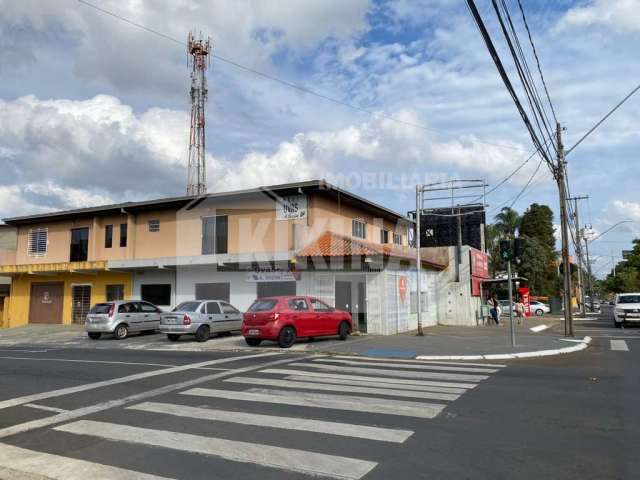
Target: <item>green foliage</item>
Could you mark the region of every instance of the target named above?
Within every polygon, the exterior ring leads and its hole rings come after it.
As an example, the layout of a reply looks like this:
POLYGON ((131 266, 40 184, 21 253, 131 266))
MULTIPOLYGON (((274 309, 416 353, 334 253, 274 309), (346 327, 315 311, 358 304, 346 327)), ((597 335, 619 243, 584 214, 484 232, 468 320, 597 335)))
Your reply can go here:
POLYGON ((546 205, 541 205, 534 202, 525 212, 522 217, 519 231, 521 236, 538 239, 551 252, 555 252, 555 240, 553 222, 553 211, 546 205))
POLYGON ((604 292, 611 293, 640 292, 640 239, 633 239, 633 248, 628 258, 618 263, 615 269, 615 276, 612 272, 599 284, 604 292))
POLYGON ((494 226, 502 239, 514 238, 516 232, 519 228, 521 220, 520 216, 516 211, 509 207, 503 207, 500 212, 495 217, 495 221, 494 226))

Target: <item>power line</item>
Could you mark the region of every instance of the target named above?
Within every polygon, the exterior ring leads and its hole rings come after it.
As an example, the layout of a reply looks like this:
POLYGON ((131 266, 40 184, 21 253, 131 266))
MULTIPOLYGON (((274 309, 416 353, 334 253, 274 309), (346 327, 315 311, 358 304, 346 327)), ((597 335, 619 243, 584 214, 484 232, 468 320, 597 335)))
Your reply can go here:
POLYGON ((585 134, 569 149, 565 152, 565 157, 568 155, 590 135, 594 131, 610 116, 632 96, 640 89, 640 84, 639 84, 613 108, 585 134))
MULTIPOLYGON (((314 96, 341 106, 355 110, 376 117, 380 117, 397 123, 422 130, 451 135, 455 134, 416 123, 403 120, 382 112, 378 112, 352 104, 280 78, 275 76, 244 65, 232 60, 213 53, 212 57, 222 62, 237 68, 296 90, 302 93, 314 96)), ((108 10, 104 9, 85 0, 76 0, 80 3, 135 27, 139 28, 145 31, 186 47, 186 43, 169 35, 153 29, 108 10)), ((515 146, 475 139, 476 142, 487 145, 519 151, 526 151, 523 149, 515 146)))
POLYGON ((514 199, 509 208, 513 208, 514 204, 519 200, 522 195, 526 190, 529 186, 538 172, 542 164, 543 160, 544 159, 541 159, 533 173, 530 177, 529 179, 522 189, 514 199))

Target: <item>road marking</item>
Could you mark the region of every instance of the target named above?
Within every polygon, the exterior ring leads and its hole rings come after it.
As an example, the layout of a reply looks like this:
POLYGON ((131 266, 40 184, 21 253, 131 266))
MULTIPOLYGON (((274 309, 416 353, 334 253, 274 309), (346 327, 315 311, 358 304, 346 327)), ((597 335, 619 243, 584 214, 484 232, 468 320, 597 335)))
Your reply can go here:
POLYGON ((276 355, 279 353, 265 353, 256 355, 232 357, 196 363, 150 371, 113 379, 71 387, 19 397, 2 401, 0 401, 0 410, 28 403, 36 402, 42 400, 104 387, 131 382, 161 375, 165 375, 217 364, 252 358, 276 355))
POLYGON ((549 328, 549 326, 543 324, 530 328, 530 330, 537 333, 538 332, 545 330, 549 328))
POLYGON ((109 364, 122 365, 135 366, 133 365, 145 366, 168 367, 175 367, 178 365, 166 364, 147 363, 114 361, 90 360, 66 359, 53 358, 31 357, 23 357, 1 356, 0 359, 19 360, 44 361, 51 362, 60 362, 83 363, 109 364))
POLYGON ((460 395, 445 393, 412 391, 393 389, 389 387, 383 388, 375 388, 359 386, 350 386, 321 383, 314 383, 302 381, 297 381, 250 377, 233 377, 224 381, 227 382, 255 385, 272 386, 284 388, 314 390, 359 393, 388 396, 437 400, 450 401, 454 401, 458 399, 460 395))
POLYGON ((428 392, 450 393, 457 394, 464 394, 467 390, 463 388, 437 387, 435 386, 425 386, 402 384, 396 384, 374 381, 349 380, 345 379, 329 378, 320 378, 292 375, 291 375, 284 378, 287 380, 302 382, 310 382, 341 385, 352 385, 370 387, 376 387, 388 389, 393 387, 403 390, 408 390, 428 392))
POLYGON ((247 391, 233 391, 197 388, 182 392, 180 394, 206 397, 248 401, 265 403, 280 404, 317 408, 344 410, 423 418, 432 418, 439 414, 445 407, 445 405, 382 399, 369 397, 334 395, 303 392, 296 393, 295 397, 288 391, 264 389, 251 389, 247 391))
POLYGON ((7 444, 0 444, 0 474, 2 478, 43 480, 47 479, 68 480, 170 480, 165 477, 161 477, 77 459, 25 449, 7 444), (2 476, 3 469, 7 469, 10 476, 2 476))
MULTIPOLYGON (((280 365, 294 361, 294 359, 288 358, 270 362, 265 364, 245 367, 223 372, 215 373, 150 390, 119 399, 111 400, 44 418, 30 421, 0 429, 0 438, 2 438, 72 420, 109 409, 123 406, 130 403, 139 402, 155 396, 162 395, 203 383, 230 376, 257 370, 261 368, 280 365)), ((229 357, 227 361, 235 361, 270 356, 274 354, 259 354, 236 357, 229 357)))
MULTIPOLYGON (((382 383, 403 385, 413 385, 429 387, 431 386, 438 387, 448 387, 460 389, 470 389, 476 387, 477 384, 471 383, 458 383, 437 381, 404 379, 383 377, 367 376, 343 374, 319 372, 314 372, 292 369, 269 368, 260 370, 260 373, 281 374, 321 378, 344 379, 363 381, 372 381, 382 383)), ((368 374, 373 372, 367 369, 368 374)), ((405 388, 400 386, 397 388, 405 388)))
POLYGON ((201 419, 281 429, 302 431, 358 438, 395 443, 403 443, 415 432, 408 430, 403 430, 309 419, 305 418, 288 417, 258 414, 240 412, 151 402, 140 403, 126 408, 130 409, 189 418, 201 419))
MULTIPOLYGON (((382 362, 374 362, 370 361, 365 363, 366 366, 377 367, 383 367, 400 368, 416 370, 456 371, 457 372, 484 373, 495 373, 499 370, 493 369, 472 367, 450 366, 444 366, 432 364, 431 365, 401 364, 382 362)), ((364 362, 326 358, 314 359, 313 362, 342 364, 349 365, 363 365, 364 362)))
POLYGON ((41 410, 46 411, 48 411, 58 413, 64 413, 70 411, 64 409, 53 407, 47 406, 30 403, 28 404, 24 404, 23 406, 41 410))
POLYGON ((625 340, 610 340, 610 349, 613 351, 629 351, 629 349, 627 344, 625 340))
POLYGON ((330 365, 309 363, 292 363, 291 366, 310 368, 315 368, 328 371, 371 374, 400 377, 404 378, 449 380, 453 381, 472 382, 477 383, 488 378, 486 375, 475 375, 451 373, 425 372, 410 372, 402 370, 379 369, 330 365))
MULTIPOLYGON (((508 366, 504 364, 482 363, 475 363, 463 361, 458 362, 450 361, 441 361, 437 360, 427 361, 404 359, 383 358, 385 363, 406 363, 422 365, 434 364, 441 365, 468 366, 474 366, 490 368, 504 368, 508 366)), ((377 358, 362 357, 343 355, 334 355, 329 358, 333 358, 359 361, 363 364, 372 361, 381 361, 377 358)))
POLYGON ((378 462, 375 462, 261 444, 159 430, 87 420, 82 420, 56 427, 55 430, 74 434, 91 436, 110 440, 165 448, 208 455, 239 462, 248 463, 311 475, 317 475, 340 479, 358 480, 375 468, 378 462))

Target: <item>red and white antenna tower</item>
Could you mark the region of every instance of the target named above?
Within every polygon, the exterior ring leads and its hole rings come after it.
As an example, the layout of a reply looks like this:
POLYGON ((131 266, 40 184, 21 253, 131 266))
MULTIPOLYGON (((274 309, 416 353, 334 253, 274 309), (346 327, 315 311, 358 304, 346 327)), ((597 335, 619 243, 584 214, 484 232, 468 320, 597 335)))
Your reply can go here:
POLYGON ((188 163, 188 176, 187 195, 201 195, 207 193, 205 146, 205 105, 208 93, 205 74, 208 63, 208 56, 210 52, 210 37, 205 41, 201 38, 196 40, 190 31, 188 36, 187 49, 189 57, 189 64, 192 68, 190 93, 192 106, 188 163))

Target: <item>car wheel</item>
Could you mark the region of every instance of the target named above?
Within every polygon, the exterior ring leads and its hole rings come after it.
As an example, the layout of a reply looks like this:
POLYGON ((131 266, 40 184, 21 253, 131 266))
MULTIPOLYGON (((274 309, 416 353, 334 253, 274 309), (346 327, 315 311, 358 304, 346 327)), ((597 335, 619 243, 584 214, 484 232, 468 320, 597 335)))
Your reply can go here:
POLYGON ((128 333, 128 326, 125 324, 119 324, 116 328, 114 332, 114 336, 117 340, 121 340, 127 337, 128 333))
POLYGON ((210 330, 208 326, 202 325, 204 326, 199 327, 197 331, 196 330, 195 338, 197 342, 203 342, 207 341, 210 337, 210 330))
POLYGON ((295 343, 296 337, 296 332, 293 327, 287 326, 282 329, 279 334, 278 339, 278 345, 282 348, 289 348, 295 343))
POLYGON ((616 328, 621 328, 622 326, 622 322, 618 322, 614 321, 614 324, 616 328))
POLYGON ((88 332, 88 337, 91 339, 96 340, 100 338, 101 337, 101 333, 99 332, 88 332))
POLYGON ((167 337, 170 341, 175 342, 179 340, 180 336, 181 335, 175 334, 167 334, 167 337))
POLYGON ((248 343, 246 344, 252 347, 256 347, 259 346, 262 340, 261 339, 253 338, 245 338, 245 342, 248 343))
POLYGON ((339 339, 344 341, 348 338, 349 332, 349 327, 347 322, 342 322, 340 325, 338 333, 339 337, 339 339))
POLYGON ((536 315, 538 316, 542 316, 544 315, 544 311, 541 309, 537 309, 535 312, 536 315))

